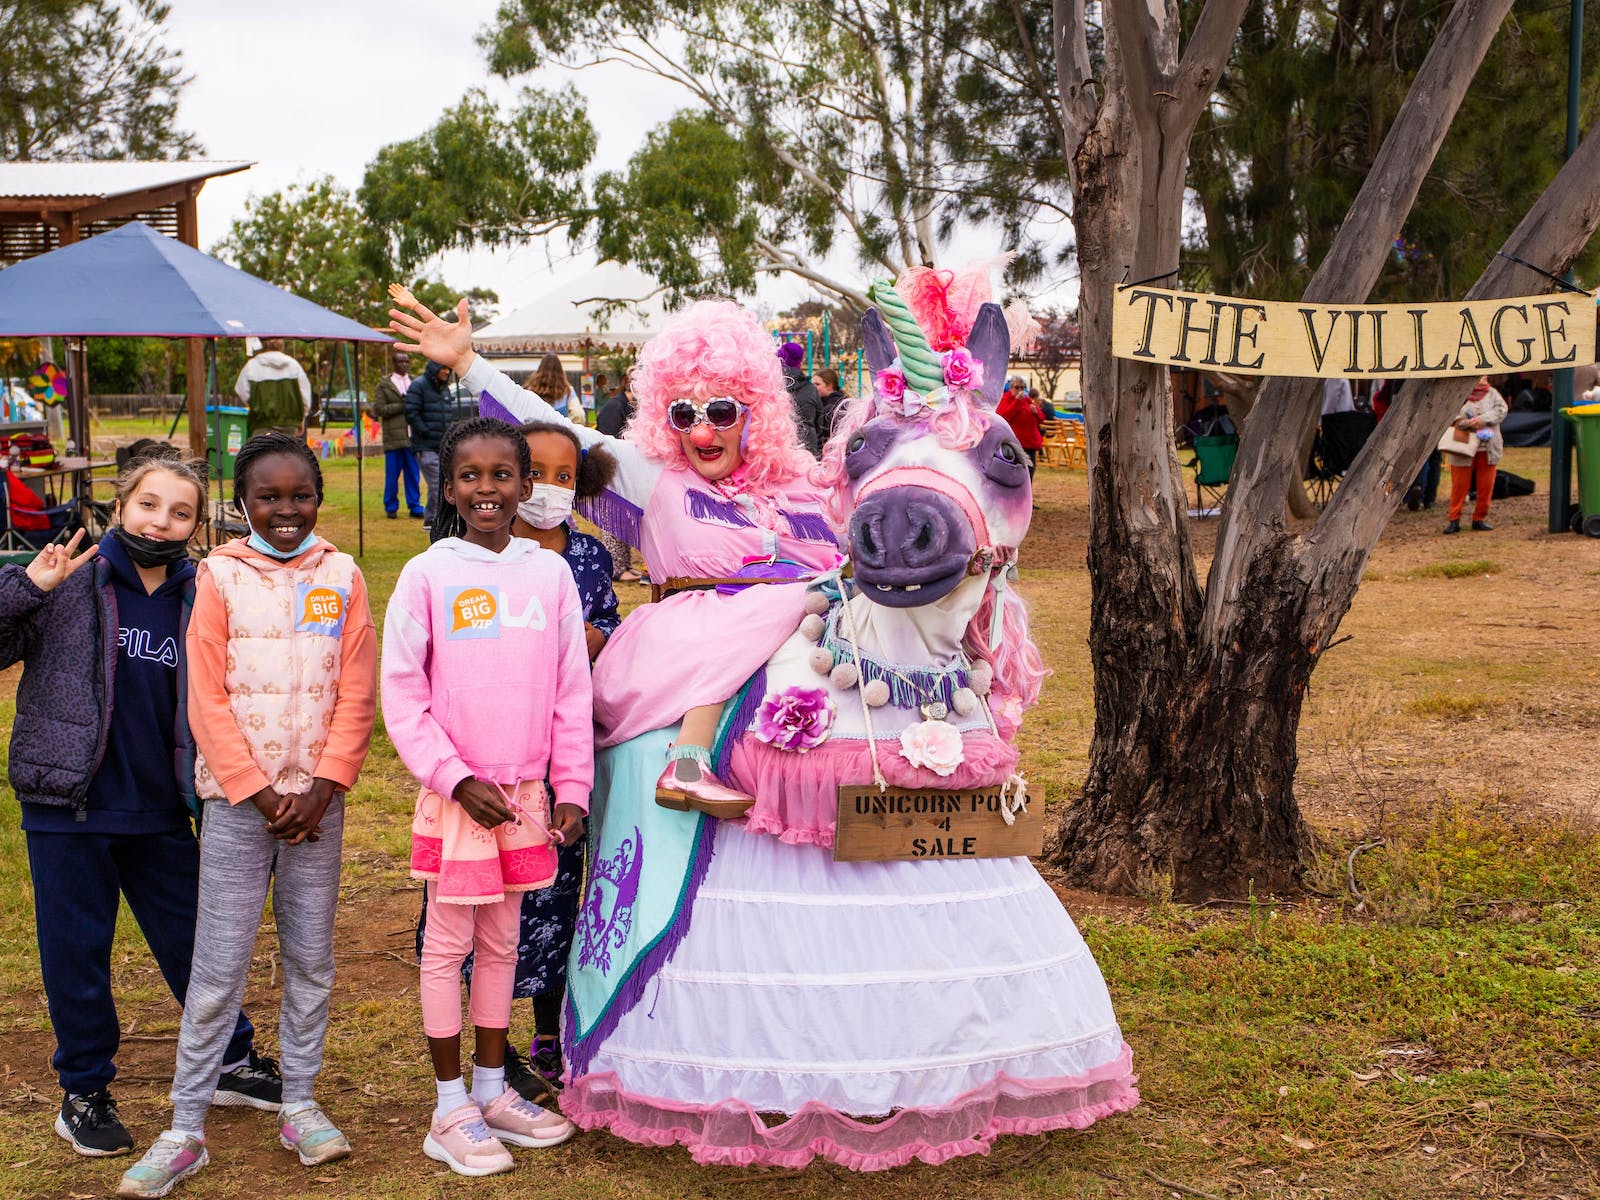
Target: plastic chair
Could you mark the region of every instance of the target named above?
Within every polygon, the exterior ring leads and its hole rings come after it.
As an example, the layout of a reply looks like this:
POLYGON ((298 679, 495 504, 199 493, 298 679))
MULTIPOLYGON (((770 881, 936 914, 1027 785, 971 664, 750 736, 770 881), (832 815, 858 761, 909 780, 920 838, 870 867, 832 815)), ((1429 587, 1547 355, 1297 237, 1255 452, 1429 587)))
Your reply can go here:
POLYGON ((1219 508, 1225 495, 1238 449, 1239 439, 1234 435, 1198 435, 1193 440, 1194 459, 1186 465, 1195 471, 1196 505, 1199 515, 1210 515, 1210 511, 1219 508), (1208 496, 1213 503, 1206 504, 1208 496))

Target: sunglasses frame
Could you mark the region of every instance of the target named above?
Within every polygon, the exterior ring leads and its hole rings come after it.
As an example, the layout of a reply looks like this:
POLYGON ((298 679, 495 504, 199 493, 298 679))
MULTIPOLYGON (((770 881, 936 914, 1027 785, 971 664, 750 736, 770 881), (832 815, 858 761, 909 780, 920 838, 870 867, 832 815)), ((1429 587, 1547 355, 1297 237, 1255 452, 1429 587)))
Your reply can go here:
POLYGON ((734 427, 738 422, 741 415, 748 412, 749 406, 730 396, 716 396, 699 403, 684 397, 677 398, 667 405, 665 418, 668 428, 678 433, 690 433, 698 424, 705 423, 719 431, 725 431, 734 427), (709 418, 708 411, 711 405, 720 402, 732 403, 735 407, 735 416, 725 425, 718 425, 709 418), (693 413, 695 420, 686 428, 681 428, 673 422, 671 413, 680 404, 689 406, 693 413))

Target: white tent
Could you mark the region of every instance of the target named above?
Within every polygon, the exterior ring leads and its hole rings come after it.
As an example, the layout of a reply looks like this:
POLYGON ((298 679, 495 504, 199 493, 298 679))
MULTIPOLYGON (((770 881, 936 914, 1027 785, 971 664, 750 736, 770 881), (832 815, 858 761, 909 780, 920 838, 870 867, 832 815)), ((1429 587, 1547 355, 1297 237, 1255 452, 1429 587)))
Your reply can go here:
POLYGON ((601 353, 623 347, 638 348, 656 332, 667 313, 656 281, 634 268, 608 262, 595 266, 577 278, 554 289, 534 301, 494 320, 474 333, 474 347, 508 371, 533 370, 543 353, 554 352, 571 356, 601 353), (629 302, 607 313, 600 311, 617 300, 629 302))

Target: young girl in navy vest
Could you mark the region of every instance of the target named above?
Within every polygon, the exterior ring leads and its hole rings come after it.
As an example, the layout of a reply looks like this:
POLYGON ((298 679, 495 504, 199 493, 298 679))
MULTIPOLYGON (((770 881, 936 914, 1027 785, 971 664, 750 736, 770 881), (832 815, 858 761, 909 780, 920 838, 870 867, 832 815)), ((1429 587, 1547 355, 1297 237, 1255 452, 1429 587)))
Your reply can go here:
MULTIPOLYGON (((204 477, 170 445, 158 444, 132 461, 117 484, 116 524, 103 539, 80 554, 81 530, 67 545, 47 545, 29 565, 0 568, 0 666, 24 663, 10 745, 9 777, 20 802, 35 901, 37 935, 47 1005, 57 1042, 53 1063, 65 1095, 54 1128, 81 1155, 106 1156, 128 1153, 134 1145, 110 1094, 120 1030, 111 984, 111 958, 119 901, 124 896, 173 995, 182 1004, 189 983, 197 906, 200 850, 192 828, 193 744, 184 711, 185 632, 194 595, 195 571, 186 550, 204 507, 204 477)), ((274 1063, 254 1054, 250 1022, 237 1013, 212 1102, 276 1109, 282 1090, 274 1063)))

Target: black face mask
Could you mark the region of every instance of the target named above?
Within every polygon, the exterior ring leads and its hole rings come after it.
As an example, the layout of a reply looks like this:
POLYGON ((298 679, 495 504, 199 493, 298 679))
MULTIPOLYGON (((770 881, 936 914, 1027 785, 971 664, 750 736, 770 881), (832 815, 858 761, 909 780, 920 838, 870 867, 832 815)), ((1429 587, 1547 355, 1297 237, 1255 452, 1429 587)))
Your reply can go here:
POLYGON ((113 530, 129 557, 136 566, 142 568, 169 567, 185 558, 187 554, 187 540, 160 540, 147 538, 130 532, 118 524, 113 530))

